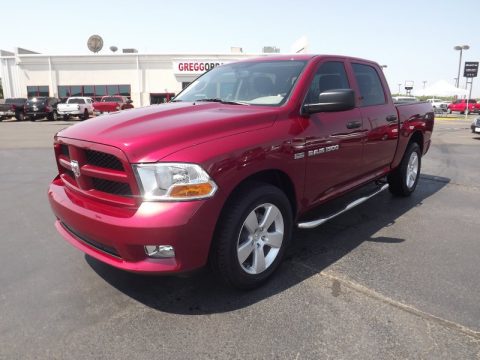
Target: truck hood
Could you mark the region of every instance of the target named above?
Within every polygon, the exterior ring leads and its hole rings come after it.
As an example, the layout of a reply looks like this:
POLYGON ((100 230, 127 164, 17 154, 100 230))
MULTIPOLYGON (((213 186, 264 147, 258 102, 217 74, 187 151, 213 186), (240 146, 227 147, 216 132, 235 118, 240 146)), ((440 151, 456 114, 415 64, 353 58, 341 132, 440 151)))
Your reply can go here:
POLYGON ((123 105, 116 102, 95 102, 94 104, 93 102, 93 107, 95 110, 102 111, 115 111, 118 105, 121 107, 123 105))
POLYGON ((252 131, 270 126, 274 123, 278 110, 277 108, 239 105, 230 105, 218 103, 187 103, 179 102, 121 111, 97 117, 70 127, 59 132, 56 136, 109 145, 121 149, 132 163, 158 161, 168 155, 185 148, 235 134, 252 131))

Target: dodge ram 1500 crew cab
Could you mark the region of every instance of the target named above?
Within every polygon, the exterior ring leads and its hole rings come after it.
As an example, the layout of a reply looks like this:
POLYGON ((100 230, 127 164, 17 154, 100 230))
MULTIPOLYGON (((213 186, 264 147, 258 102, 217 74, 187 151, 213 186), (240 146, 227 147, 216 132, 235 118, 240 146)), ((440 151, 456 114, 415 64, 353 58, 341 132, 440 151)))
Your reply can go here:
POLYGON ((434 122, 432 107, 426 103, 393 104, 387 83, 378 64, 363 59, 335 56, 296 55, 264 57, 216 67, 196 80, 168 104, 135 109, 99 118, 94 122, 84 122, 60 131, 54 138, 54 149, 59 173, 50 186, 48 193, 50 204, 56 216, 56 228, 67 241, 94 258, 118 268, 139 273, 169 274, 189 271, 210 264, 224 281, 239 288, 253 288, 266 280, 278 266, 292 237, 294 227, 313 228, 388 188, 394 195, 408 196, 415 190, 419 177, 422 157, 429 149, 434 122))

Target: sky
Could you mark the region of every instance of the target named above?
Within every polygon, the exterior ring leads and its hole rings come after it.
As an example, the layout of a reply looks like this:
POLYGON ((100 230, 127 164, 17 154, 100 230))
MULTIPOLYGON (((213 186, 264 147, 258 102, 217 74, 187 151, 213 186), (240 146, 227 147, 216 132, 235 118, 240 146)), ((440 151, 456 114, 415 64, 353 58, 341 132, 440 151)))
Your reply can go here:
MULTIPOLYGON (((413 81, 416 91, 443 79, 453 84, 458 71, 459 53, 452 48, 457 45, 469 45, 470 49, 463 52, 463 61, 480 61, 480 39, 476 16, 468 15, 478 13, 478 0, 415 0, 390 1, 368 0, 356 1, 352 0, 334 1, 314 0, 306 1, 262 0, 223 1, 211 0, 195 1, 109 0, 55 1, 41 2, 30 0, 21 0, 21 11, 18 4, 10 1, 2 6, 2 14, 16 14, 21 12, 21 16, 2 16, 2 26, 0 32, 0 49, 12 51, 14 47, 21 47, 47 54, 88 54, 87 39, 91 34, 99 34, 104 40, 103 53, 109 53, 112 45, 122 48, 136 48, 141 53, 222 53, 229 53, 231 45, 241 47, 245 53, 261 53, 263 46, 275 46, 280 48, 282 53, 290 53, 292 44, 303 35, 308 39, 308 52, 315 54, 336 54, 366 58, 387 66, 384 71, 392 92, 397 93, 400 85, 403 93, 405 81, 413 81)), ((473 84, 472 97, 480 97, 480 81, 477 77, 473 84)), ((462 64, 460 87, 465 87, 462 64)))

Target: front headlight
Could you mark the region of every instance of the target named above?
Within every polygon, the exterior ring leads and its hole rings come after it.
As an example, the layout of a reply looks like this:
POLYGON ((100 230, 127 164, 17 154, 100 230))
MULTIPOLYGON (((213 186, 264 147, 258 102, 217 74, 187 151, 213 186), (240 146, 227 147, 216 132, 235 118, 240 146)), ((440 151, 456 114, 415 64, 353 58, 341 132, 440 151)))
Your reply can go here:
POLYGON ((213 196, 217 189, 217 186, 207 173, 198 165, 185 163, 156 163, 154 164, 134 164, 133 169, 137 178, 143 198, 147 201, 159 201, 164 200, 169 201, 190 200, 207 198, 213 196))

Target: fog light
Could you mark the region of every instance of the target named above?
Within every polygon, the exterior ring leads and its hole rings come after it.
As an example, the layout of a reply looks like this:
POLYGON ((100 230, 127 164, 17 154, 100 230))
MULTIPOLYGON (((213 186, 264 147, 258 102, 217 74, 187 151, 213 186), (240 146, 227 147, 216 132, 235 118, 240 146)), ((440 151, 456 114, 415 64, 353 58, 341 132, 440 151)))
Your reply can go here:
POLYGON ((170 258, 175 256, 175 254, 174 247, 169 245, 147 245, 149 246, 144 246, 145 252, 149 257, 156 258, 170 258))

